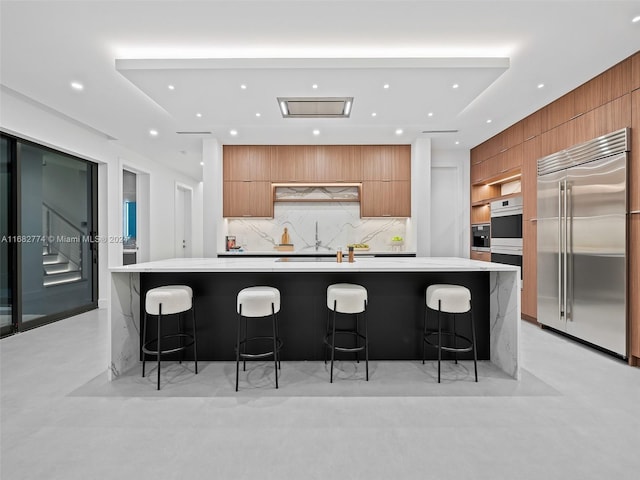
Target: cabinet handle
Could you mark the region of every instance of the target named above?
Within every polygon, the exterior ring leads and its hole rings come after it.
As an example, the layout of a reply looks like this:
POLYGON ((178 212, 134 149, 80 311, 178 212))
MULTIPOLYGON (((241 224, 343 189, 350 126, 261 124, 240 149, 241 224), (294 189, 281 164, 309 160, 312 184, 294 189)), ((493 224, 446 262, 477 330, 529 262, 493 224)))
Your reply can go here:
POLYGON ((532 135, 524 139, 524 141, 527 141, 535 137, 537 135, 532 135))
POLYGON ((632 211, 628 212, 631 214, 640 214, 640 210, 634 210, 632 211))
POLYGON ((581 113, 579 113, 570 118, 569 121, 570 121, 578 117, 583 115, 585 113, 583 112, 581 113))
POLYGON ((536 218, 532 218, 531 217, 530 222, 535 223, 537 223, 538 219, 536 218))
POLYGON ((508 147, 507 147, 503 148, 503 149, 499 151, 499 153, 503 153, 508 150, 508 147))
POLYGON ((392 215, 390 214, 382 214, 383 217, 389 217, 392 215))
POLYGON ((246 217, 250 217, 253 215, 249 214, 244 214, 241 216, 246 217))

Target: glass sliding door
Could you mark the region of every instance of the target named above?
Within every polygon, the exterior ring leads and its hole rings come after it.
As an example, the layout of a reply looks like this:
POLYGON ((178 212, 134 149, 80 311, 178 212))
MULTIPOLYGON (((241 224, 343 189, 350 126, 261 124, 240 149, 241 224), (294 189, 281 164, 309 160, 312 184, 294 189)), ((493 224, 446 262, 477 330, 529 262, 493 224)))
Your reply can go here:
POLYGON ((23 140, 3 135, 2 228, 5 228, 5 209, 9 218, 16 218, 7 253, 2 245, 2 314, 8 303, 14 331, 21 331, 97 307, 97 231, 97 166, 90 162, 23 140), (14 189, 6 195, 9 201, 5 202, 5 163, 5 155, 14 161, 14 189), (9 270, 8 288, 5 288, 5 266, 13 263, 15 267, 9 270))
POLYGON ((9 140, 3 136, 0 140, 0 334, 5 335, 13 331, 12 307, 13 303, 13 269, 11 263, 13 259, 12 251, 12 220, 13 202, 12 171, 13 165, 9 140))

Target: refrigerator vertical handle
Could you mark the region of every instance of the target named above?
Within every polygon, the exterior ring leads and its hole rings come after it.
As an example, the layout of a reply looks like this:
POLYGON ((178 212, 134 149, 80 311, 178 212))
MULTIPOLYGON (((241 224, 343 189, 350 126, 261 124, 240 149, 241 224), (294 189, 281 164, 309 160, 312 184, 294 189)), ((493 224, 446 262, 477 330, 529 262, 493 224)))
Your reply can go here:
POLYGON ((564 294, 563 289, 563 258, 562 254, 563 248, 563 204, 563 197, 564 185, 562 180, 558 184, 558 222, 557 226, 558 230, 558 295, 558 318, 561 319, 564 317, 563 304, 563 298, 564 294))
POLYGON ((573 223, 572 200, 572 189, 570 183, 566 183, 565 190, 566 201, 565 206, 565 242, 564 255, 565 259, 564 266, 564 287, 565 291, 564 298, 564 305, 565 317, 567 321, 573 321, 572 316, 572 291, 573 281, 572 277, 573 261, 572 232, 573 223))
POLYGON ((569 313, 567 309, 568 285, 568 250, 569 242, 568 244, 569 228, 568 222, 569 212, 569 187, 565 178, 564 183, 564 216, 563 221, 564 225, 563 266, 563 309, 565 320, 569 321, 569 313))

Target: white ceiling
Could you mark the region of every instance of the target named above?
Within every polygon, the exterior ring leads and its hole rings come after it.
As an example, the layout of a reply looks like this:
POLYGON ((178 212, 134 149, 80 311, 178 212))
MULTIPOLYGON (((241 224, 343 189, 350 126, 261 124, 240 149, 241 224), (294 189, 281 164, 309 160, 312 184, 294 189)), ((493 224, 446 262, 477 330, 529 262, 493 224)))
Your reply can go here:
POLYGON ((469 149, 640 49, 640 22, 631 23, 640 13, 640 2, 636 1, 373 1, 242 1, 0 1, 0 80, 4 93, 22 95, 98 131, 142 155, 163 162, 199 180, 202 138, 214 137, 232 144, 409 143, 420 137, 432 136, 434 149, 469 149), (275 99, 279 96, 354 96, 350 119, 282 119, 275 99), (72 80, 85 85, 82 92, 70 88, 72 80), (178 135, 178 131, 212 132, 208 134, 178 135), (455 133, 421 133, 434 130, 459 130, 455 133))

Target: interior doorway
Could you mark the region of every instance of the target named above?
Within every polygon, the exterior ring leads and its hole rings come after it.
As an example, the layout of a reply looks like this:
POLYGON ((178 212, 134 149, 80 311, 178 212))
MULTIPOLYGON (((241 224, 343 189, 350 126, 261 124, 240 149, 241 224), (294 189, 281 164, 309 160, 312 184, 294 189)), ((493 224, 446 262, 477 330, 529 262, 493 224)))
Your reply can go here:
POLYGON ((192 255, 192 211, 193 191, 190 187, 177 183, 175 193, 175 256, 178 258, 190 258, 192 255))

